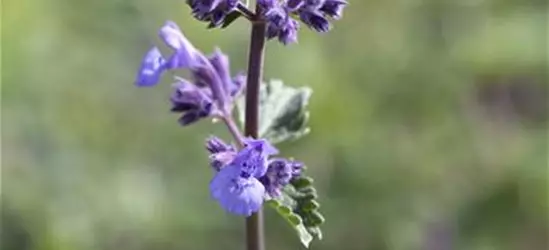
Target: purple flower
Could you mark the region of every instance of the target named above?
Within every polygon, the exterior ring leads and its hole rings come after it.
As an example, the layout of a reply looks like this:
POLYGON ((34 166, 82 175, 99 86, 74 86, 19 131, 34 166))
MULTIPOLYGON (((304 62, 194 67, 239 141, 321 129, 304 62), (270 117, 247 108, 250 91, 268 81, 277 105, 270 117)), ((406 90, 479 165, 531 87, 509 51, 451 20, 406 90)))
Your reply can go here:
POLYGON ((262 9, 267 10, 271 8, 276 6, 276 5, 279 0, 257 0, 257 4, 261 6, 262 9))
POLYGON ((258 3, 262 6, 264 18, 267 20, 267 38, 271 39, 277 37, 279 41, 285 44, 293 43, 297 42, 297 32, 299 29, 299 23, 291 17, 298 14, 300 20, 310 28, 318 32, 326 32, 330 30, 331 26, 328 17, 335 19, 341 19, 344 7, 348 4, 346 0, 285 0, 281 1, 273 0, 260 0, 258 3))
POLYGON ((159 37, 164 41, 167 46, 171 48, 174 52, 169 58, 166 63, 167 65, 166 69, 191 69, 198 66, 202 64, 203 56, 190 42, 183 34, 182 32, 175 22, 171 21, 167 21, 161 28, 159 32, 159 37))
POLYGON ((297 42, 297 33, 299 29, 299 24, 297 21, 290 17, 290 9, 282 6, 276 6, 271 8, 266 12, 265 17, 268 22, 267 27, 267 31, 266 35, 268 39, 271 39, 277 37, 279 41, 286 45, 288 44, 297 42))
POLYGON ((237 73, 234 77, 230 77, 228 57, 216 48, 212 55, 208 56, 207 61, 204 65, 195 67, 191 72, 193 81, 197 86, 210 86, 212 91, 223 92, 223 99, 228 99, 231 101, 242 92, 245 85, 246 75, 241 72, 237 73), (220 82, 220 84, 212 84, 212 82, 220 82))
POLYGON ((213 136, 212 136, 207 140, 206 144, 206 148, 209 152, 213 154, 220 153, 228 151, 235 151, 235 149, 233 145, 226 144, 224 141, 217 137, 213 136))
POLYGON ((318 9, 323 5, 326 0, 303 0, 304 4, 303 5, 303 9, 317 10, 318 9))
POLYGON ((236 151, 224 151, 226 152, 222 152, 210 155, 209 160, 210 158, 210 165, 215 171, 219 172, 221 169, 232 161, 236 155, 236 151))
POLYGON ((290 12, 294 12, 298 10, 300 8, 306 4, 306 1, 304 0, 288 0, 286 3, 286 7, 290 12))
POLYGON ((189 82, 184 79, 179 78, 177 83, 173 84, 174 91, 171 97, 172 107, 171 111, 174 112, 183 113, 182 117, 179 120, 180 124, 184 126, 191 124, 201 119, 212 115, 218 112, 218 111, 213 102, 210 89, 204 87, 200 87, 189 82))
POLYGON ((233 83, 230 89, 230 95, 233 97, 240 95, 240 94, 244 89, 246 82, 247 78, 245 73, 243 72, 239 72, 241 73, 237 73, 232 79, 232 83, 233 83))
POLYGON ((268 38, 272 38, 278 36, 279 31, 285 24, 286 23, 289 16, 288 12, 283 8, 281 7, 275 7, 268 10, 265 15, 266 19, 268 22, 268 27, 267 36, 268 38))
POLYGON ((210 138, 207 143, 207 148, 212 154, 210 158, 213 168, 219 171, 214 177, 210 183, 210 191, 213 198, 217 200, 224 209, 235 214, 248 216, 257 211, 261 206, 263 202, 265 192, 265 188, 259 180, 267 171, 268 156, 278 153, 278 150, 265 140, 259 139, 245 139, 244 143, 245 147, 236 153, 232 148, 217 138, 210 138))
POLYGON ((305 11, 305 10, 299 12, 300 19, 309 27, 314 30, 318 32, 327 32, 329 31, 331 27, 329 22, 320 11, 305 11))
POLYGON ((343 14, 343 10, 344 8, 348 3, 344 0, 325 0, 323 5, 321 6, 320 11, 324 12, 324 13, 332 18, 336 19, 336 20, 341 18, 343 14))
POLYGON ((227 144, 220 139, 216 137, 212 136, 207 141, 206 146, 207 150, 211 153, 210 157, 210 164, 213 169, 219 172, 223 166, 227 165, 232 162, 232 161, 236 155, 236 150, 233 145, 227 144))
POLYGON ((227 144, 220 139, 212 136, 207 140, 206 147, 210 153, 210 162, 213 168, 217 172, 210 183, 210 191, 213 198, 219 202, 222 207, 229 212, 239 215, 249 216, 260 208, 265 198, 267 199, 280 196, 282 189, 289 184, 291 179, 300 175, 303 168, 303 164, 297 161, 280 158, 268 159, 271 155, 277 154, 278 150, 271 145, 268 141, 261 139, 252 139, 248 138, 244 140, 244 148, 237 152, 233 146, 227 144))
MULTIPOLYGON (((172 51, 172 53, 167 60, 161 54, 158 48, 156 47, 151 48, 144 58, 138 73, 138 78, 136 82, 138 86, 152 86, 158 83, 159 77, 165 70, 184 69, 189 69, 192 71, 196 71, 207 67, 205 61, 207 61, 202 53, 195 48, 183 34, 177 25, 171 21, 167 21, 161 28, 159 32, 159 36, 172 51)), ((208 84, 212 85, 215 84, 215 77, 210 77, 208 84)), ((208 69, 202 74, 209 75, 213 75, 213 73, 206 71, 215 71, 212 69, 208 69)))
POLYGON ((235 78, 230 77, 229 58, 218 49, 210 56, 206 56, 196 49, 184 35, 175 22, 167 21, 160 29, 159 36, 172 51, 167 60, 161 54, 158 48, 154 47, 145 55, 137 76, 136 85, 141 86, 152 86, 157 84, 163 72, 167 70, 190 69, 194 85, 183 79, 175 77, 179 83, 175 83, 175 90, 172 96, 173 111, 186 113, 180 119, 181 125, 187 125, 193 123, 202 118, 214 115, 225 115, 229 113, 233 105, 234 98, 241 92, 244 85, 242 79, 246 77, 239 73, 235 78))
POLYGON ((222 24, 228 14, 235 10, 239 0, 187 0, 187 4, 191 7, 192 13, 196 19, 202 21, 209 22, 211 27, 216 27, 222 24))
POLYGON ((282 188, 287 185, 288 185, 291 179, 300 175, 303 165, 301 162, 296 162, 296 161, 279 158, 271 160, 268 166, 268 170, 264 176, 260 178, 260 182, 264 185, 267 193, 272 197, 276 197, 280 196, 282 188))
POLYGON ((341 18, 343 14, 343 9, 347 4, 347 0, 305 0, 305 4, 298 10, 299 15, 301 20, 311 28, 319 32, 325 32, 329 31, 330 27, 329 22, 326 17, 330 17, 337 20, 341 18))
POLYGON ((278 34, 279 41, 286 45, 292 43, 296 43, 297 41, 297 33, 299 29, 299 22, 291 18, 288 18, 287 22, 283 28, 280 31, 279 36, 278 34))
POLYGON ((229 70, 229 57, 223 54, 219 48, 216 48, 213 54, 208 58, 211 64, 215 70, 220 79, 222 83, 222 87, 225 94, 229 95, 233 87, 234 83, 231 77, 229 70))
POLYGON ((291 167, 291 171, 292 179, 296 177, 302 176, 301 175, 304 165, 302 162, 291 160, 289 160, 288 163, 291 167))
POLYGON ((153 47, 146 53, 144 57, 137 75, 136 85, 144 87, 153 86, 159 81, 161 74, 165 68, 165 61, 157 47, 153 47))
POLYGON ((213 198, 217 200, 224 209, 229 212, 238 215, 249 216, 260 209, 263 203, 265 191, 265 187, 256 178, 249 176, 243 176, 240 167, 237 165, 229 165, 222 168, 214 177, 210 183, 210 191, 213 198))
POLYGON ((271 155, 277 154, 278 150, 271 145, 267 140, 261 139, 244 139, 245 147, 241 150, 239 152, 231 164, 237 165, 242 169, 243 175, 252 176, 257 178, 263 176, 267 170, 268 157, 271 155))

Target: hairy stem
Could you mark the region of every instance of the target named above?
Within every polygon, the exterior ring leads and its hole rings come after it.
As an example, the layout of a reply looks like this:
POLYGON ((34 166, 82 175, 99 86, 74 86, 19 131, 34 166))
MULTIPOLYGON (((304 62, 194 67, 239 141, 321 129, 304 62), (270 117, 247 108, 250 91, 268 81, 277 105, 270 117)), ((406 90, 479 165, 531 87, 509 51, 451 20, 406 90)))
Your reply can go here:
MULTIPOLYGON (((256 9, 252 21, 251 39, 249 51, 246 93, 245 122, 245 135, 250 136, 254 138, 258 138, 259 94, 260 84, 262 80, 262 76, 266 35, 266 24, 261 16, 262 10, 260 5, 256 3, 256 9)), ((246 234, 247 250, 265 250, 264 241, 263 216, 261 208, 259 211, 246 218, 246 234)))

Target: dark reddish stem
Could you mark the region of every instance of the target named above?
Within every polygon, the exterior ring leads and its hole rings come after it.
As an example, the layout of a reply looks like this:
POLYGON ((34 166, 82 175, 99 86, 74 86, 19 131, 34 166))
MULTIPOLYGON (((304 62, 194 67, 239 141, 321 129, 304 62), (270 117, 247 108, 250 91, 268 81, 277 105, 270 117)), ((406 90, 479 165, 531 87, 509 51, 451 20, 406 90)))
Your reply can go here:
MULTIPOLYGON (((254 138, 258 138, 259 108, 259 92, 262 76, 266 38, 266 24, 261 16, 262 10, 260 5, 256 4, 255 14, 252 18, 251 40, 249 50, 248 66, 246 92, 245 123, 245 136, 249 136, 254 138)), ((261 209, 259 211, 246 218, 246 234, 247 250, 264 250, 264 237, 263 214, 261 209)))

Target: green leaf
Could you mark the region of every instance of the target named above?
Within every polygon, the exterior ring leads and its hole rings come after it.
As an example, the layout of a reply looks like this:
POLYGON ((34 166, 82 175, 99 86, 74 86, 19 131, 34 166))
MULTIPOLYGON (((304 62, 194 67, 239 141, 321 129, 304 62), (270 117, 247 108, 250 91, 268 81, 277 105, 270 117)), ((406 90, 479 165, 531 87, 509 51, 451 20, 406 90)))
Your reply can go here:
POLYGON ((311 186, 309 187, 304 188, 297 190, 289 195, 295 200, 299 202, 301 201, 302 202, 315 199, 319 197, 318 196, 315 188, 311 186))
POLYGON ((299 177, 291 180, 291 185, 297 189, 298 189, 306 187, 311 186, 313 182, 313 179, 309 177, 299 177))
POLYGON ((303 223, 301 218, 300 216, 293 213, 287 216, 288 220, 290 223, 291 224, 295 226, 299 225, 303 223))
POLYGON ((307 200, 300 204, 301 207, 299 208, 304 211, 312 211, 316 210, 320 207, 319 203, 314 200, 307 200))
POLYGON ((265 202, 271 207, 288 222, 296 231, 300 239, 304 246, 308 247, 311 241, 315 239, 322 239, 322 232, 319 226, 324 223, 325 219, 323 215, 319 212, 320 204, 316 201, 317 195, 317 191, 312 185, 314 181, 311 177, 305 176, 303 171, 301 176, 292 180, 289 185, 285 186, 280 196, 265 202))
MULTIPOLYGON (((259 101, 259 137, 267 139, 272 143, 278 143, 283 141, 294 140, 306 135, 310 130, 307 126, 309 115, 307 108, 308 102, 312 92, 311 88, 305 87, 297 88, 285 85, 281 80, 273 80, 260 86, 259 101)), ((304 175, 305 165, 302 170, 302 176, 293 179, 282 191, 281 195, 266 202, 267 205, 271 207, 292 226, 296 232, 301 242, 305 247, 309 247, 312 240, 317 239, 322 239, 322 233, 319 227, 324 221, 324 218, 318 210, 321 205, 315 200, 318 197, 316 189, 312 186, 314 182, 312 178, 304 175)), ((238 99, 236 103, 241 124, 245 123, 245 98, 243 97, 238 99)))
POLYGON ((292 213, 292 209, 291 208, 287 206, 281 206, 283 205, 279 206, 278 205, 277 210, 278 212, 283 215, 290 215, 292 213))
POLYGON ((314 238, 315 236, 311 234, 307 228, 301 224, 300 224, 295 227, 295 228, 298 233, 300 240, 303 245, 308 248, 310 244, 310 243, 314 238))
POLYGON ((303 245, 308 248, 311 242, 315 237, 310 233, 308 228, 304 224, 302 218, 297 214, 293 213, 289 207, 285 206, 279 201, 274 201, 272 200, 267 202, 268 205, 273 208, 294 228, 297 233, 300 240, 303 245))
POLYGON ((275 208, 278 208, 276 207, 281 206, 281 202, 279 200, 273 199, 269 199, 271 200, 268 200, 265 202, 266 204, 275 208))
POLYGON ((307 227, 307 229, 308 233, 312 235, 313 237, 318 239, 321 240, 323 236, 322 233, 322 232, 319 227, 315 226, 316 227, 307 227))
POLYGON ((317 226, 323 224, 325 220, 323 216, 317 211, 311 210, 313 211, 308 211, 309 221, 310 219, 310 225, 317 226))
MULTIPOLYGON (((277 143, 289 140, 295 140, 309 133, 310 129, 306 126, 309 118, 309 113, 307 109, 308 102, 312 92, 311 88, 305 87, 297 88, 285 85, 281 80, 272 80, 268 83, 262 84, 260 90, 260 98, 259 137, 267 139, 272 143, 277 143)), ((239 118, 242 124, 244 124, 244 115, 245 105, 244 98, 240 98, 237 102, 239 113, 239 118)))

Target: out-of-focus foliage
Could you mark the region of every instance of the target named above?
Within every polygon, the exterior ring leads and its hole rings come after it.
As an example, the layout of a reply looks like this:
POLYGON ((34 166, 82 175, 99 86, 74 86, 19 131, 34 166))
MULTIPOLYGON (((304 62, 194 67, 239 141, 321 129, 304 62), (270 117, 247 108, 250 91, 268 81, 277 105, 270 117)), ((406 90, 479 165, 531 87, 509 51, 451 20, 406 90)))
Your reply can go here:
MULTIPOLYGON (((307 108, 312 91, 309 87, 302 87, 298 88, 285 85, 282 80, 273 79, 260 85, 259 98, 259 117, 258 136, 267 139, 272 143, 280 143, 286 141, 294 141, 308 134, 310 130, 307 123, 309 118, 309 112, 307 108)), ((238 118, 242 127, 244 127, 245 121, 245 102, 246 96, 242 95, 237 101, 238 118)))
MULTIPOLYGON (((280 144, 283 154, 306 162, 309 174, 314 176, 327 223, 323 225, 324 240, 313 244, 312 249, 432 250, 457 249, 547 249, 547 128, 548 124, 547 37, 547 2, 538 0, 351 0, 344 17, 330 33, 321 35, 302 29, 299 44, 286 47, 270 42, 266 59, 266 78, 279 78, 295 86, 311 85, 315 92, 310 103, 311 134, 298 142, 280 144)), ((60 0, 3 0, 2 11, 2 250, 62 250, 243 249, 243 219, 226 214, 209 198, 207 185, 211 176, 203 143, 209 133, 219 133, 229 138, 222 125, 205 122, 185 129, 179 126, 174 115, 169 113, 169 77, 156 89, 137 89, 131 84, 142 55, 156 39, 156 29, 167 19, 175 19, 198 48, 210 52, 217 44, 231 56, 232 69, 245 68, 249 27, 242 18, 225 30, 205 30, 204 25, 192 19, 183 1, 107 0, 80 1, 60 0)), ((301 249, 292 229, 272 211, 267 210, 267 243, 270 249, 301 249)))

